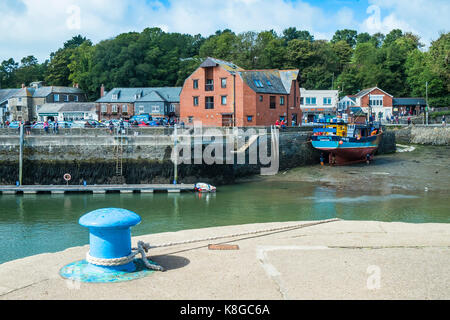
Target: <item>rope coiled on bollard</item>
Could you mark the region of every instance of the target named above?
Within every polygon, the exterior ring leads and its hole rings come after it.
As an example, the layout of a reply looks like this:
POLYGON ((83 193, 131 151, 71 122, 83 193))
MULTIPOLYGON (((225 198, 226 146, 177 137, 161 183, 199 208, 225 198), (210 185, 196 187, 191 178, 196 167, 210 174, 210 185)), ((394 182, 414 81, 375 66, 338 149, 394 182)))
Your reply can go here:
POLYGON ((128 256, 117 258, 106 259, 102 258, 92 257, 87 251, 86 256, 86 261, 95 265, 104 266, 118 266, 126 264, 130 262, 134 259, 136 255, 141 254, 141 259, 144 263, 147 268, 153 270, 160 271, 164 271, 164 268, 158 265, 153 264, 148 261, 145 253, 151 248, 150 244, 139 241, 137 248, 132 248, 132 252, 128 256))

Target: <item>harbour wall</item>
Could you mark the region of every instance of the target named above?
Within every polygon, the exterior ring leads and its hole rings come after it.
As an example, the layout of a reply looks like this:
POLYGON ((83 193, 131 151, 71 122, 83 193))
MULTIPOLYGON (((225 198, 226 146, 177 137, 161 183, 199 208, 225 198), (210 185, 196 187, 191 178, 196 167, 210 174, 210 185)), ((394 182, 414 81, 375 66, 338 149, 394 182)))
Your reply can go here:
POLYGON ((450 127, 444 127, 441 125, 426 126, 424 125, 412 125, 405 127, 396 127, 394 126, 389 129, 395 134, 395 138, 398 143, 411 144, 415 144, 432 145, 441 146, 450 145, 450 127))
MULTIPOLYGON (((104 184, 172 183, 174 176, 174 164, 172 160, 172 151, 174 147, 173 128, 141 128, 130 131, 120 137, 101 129, 61 129, 58 134, 43 134, 41 130, 25 137, 23 145, 23 185, 43 184, 66 184, 62 177, 68 172, 72 178, 70 184, 104 184), (118 160, 118 145, 121 145, 121 175, 116 174, 118 160)), ((231 156, 232 161, 224 164, 209 164, 204 161, 196 161, 198 155, 202 156, 207 148, 215 142, 221 142, 223 146, 222 154, 227 155, 227 143, 230 139, 230 132, 222 128, 214 128, 216 136, 208 135, 208 128, 203 128, 201 132, 200 147, 195 145, 195 137, 193 130, 179 131, 178 140, 188 139, 190 145, 180 152, 183 157, 186 150, 190 149, 191 156, 177 166, 178 183, 194 183, 200 181, 212 183, 217 185, 233 183, 237 178, 261 174, 261 169, 274 165, 273 161, 269 164, 261 163, 260 154, 271 156, 271 147, 272 137, 268 128, 246 128, 232 134, 235 138, 231 156), (257 152, 258 156, 256 162, 250 152, 257 152)), ((278 165, 275 169, 279 171, 301 166, 319 163, 320 153, 310 145, 309 139, 312 133, 312 128, 289 128, 280 132, 278 137, 278 165)), ((14 185, 18 179, 20 140, 16 129, 0 129, 0 185, 14 185)), ((386 131, 378 150, 378 154, 395 152, 395 134, 386 131)), ((178 149, 183 149, 179 141, 178 149)))

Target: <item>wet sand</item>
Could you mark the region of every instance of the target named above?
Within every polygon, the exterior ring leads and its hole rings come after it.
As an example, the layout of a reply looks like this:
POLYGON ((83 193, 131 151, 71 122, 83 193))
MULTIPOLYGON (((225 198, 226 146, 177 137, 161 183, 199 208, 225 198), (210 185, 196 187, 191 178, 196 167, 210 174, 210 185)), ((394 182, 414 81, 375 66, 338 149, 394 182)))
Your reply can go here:
POLYGON ((276 176, 262 177, 256 177, 253 179, 267 179, 273 181, 297 181, 317 183, 340 190, 349 191, 379 191, 384 193, 405 192, 431 192, 448 193, 450 189, 450 146, 427 146, 415 145, 413 151, 407 152, 398 152, 391 154, 375 156, 374 161, 368 165, 364 163, 344 166, 315 165, 302 167, 280 172, 276 176))

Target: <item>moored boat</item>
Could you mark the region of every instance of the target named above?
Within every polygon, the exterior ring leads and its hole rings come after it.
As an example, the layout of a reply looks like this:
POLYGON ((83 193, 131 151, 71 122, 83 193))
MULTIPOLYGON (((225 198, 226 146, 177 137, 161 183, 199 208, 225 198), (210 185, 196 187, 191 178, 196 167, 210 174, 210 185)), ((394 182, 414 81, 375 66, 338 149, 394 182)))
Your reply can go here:
POLYGON ((319 128, 314 128, 313 134, 311 140, 313 147, 328 154, 328 163, 334 165, 338 165, 354 163, 358 162, 371 161, 381 139, 382 133, 380 123, 352 124, 345 123, 341 120, 333 123, 328 123, 319 128))
POLYGON ((204 183, 198 182, 200 183, 196 183, 194 188, 195 188, 196 191, 201 192, 216 192, 216 187, 206 183, 204 183))

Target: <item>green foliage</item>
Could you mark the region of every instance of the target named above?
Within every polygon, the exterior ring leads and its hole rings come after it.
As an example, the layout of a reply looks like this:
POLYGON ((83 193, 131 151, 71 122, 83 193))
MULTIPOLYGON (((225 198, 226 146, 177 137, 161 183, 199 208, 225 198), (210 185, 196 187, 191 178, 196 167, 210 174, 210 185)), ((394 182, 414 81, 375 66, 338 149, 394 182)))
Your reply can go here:
POLYGON ((342 30, 337 30, 331 40, 332 43, 335 43, 339 41, 344 41, 348 43, 352 48, 356 45, 357 37, 357 31, 348 29, 344 29, 342 30))
POLYGON ((396 28, 387 34, 377 33, 371 35, 366 32, 358 34, 355 30, 345 29, 336 31, 331 41, 317 40, 307 31, 289 27, 279 35, 273 30, 243 32, 238 34, 229 29, 219 30, 207 38, 197 35, 167 33, 158 28, 148 28, 140 32, 124 33, 96 44, 80 35, 66 41, 60 49, 50 55, 50 60, 40 63, 32 56, 24 57, 19 63, 10 58, 0 64, 0 88, 18 87, 22 84, 44 79, 48 85, 71 85, 78 82, 80 88, 87 92, 91 100, 98 99, 100 86, 104 83, 106 90, 119 87, 182 86, 185 80, 201 63, 208 56, 230 61, 245 69, 299 68, 300 72, 300 85, 307 89, 338 89, 341 95, 354 94, 365 88, 377 86, 395 96, 425 97, 427 92, 431 107, 449 106, 450 78, 450 33, 441 34, 431 45, 428 51, 423 50, 418 36, 396 28))

